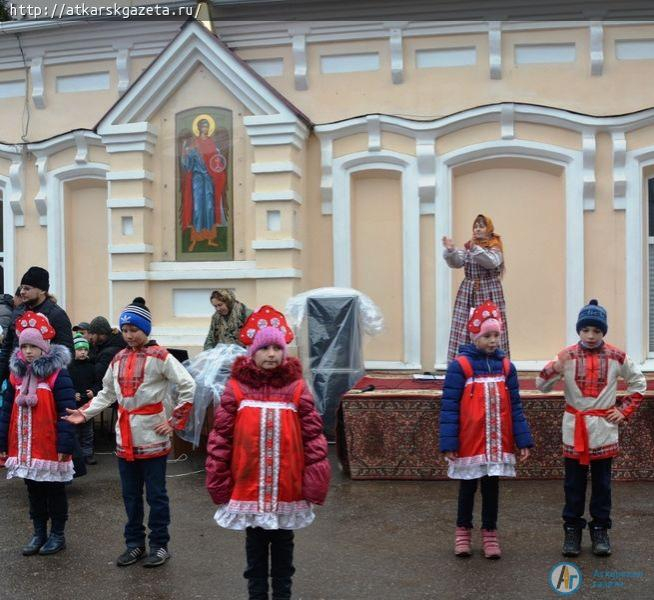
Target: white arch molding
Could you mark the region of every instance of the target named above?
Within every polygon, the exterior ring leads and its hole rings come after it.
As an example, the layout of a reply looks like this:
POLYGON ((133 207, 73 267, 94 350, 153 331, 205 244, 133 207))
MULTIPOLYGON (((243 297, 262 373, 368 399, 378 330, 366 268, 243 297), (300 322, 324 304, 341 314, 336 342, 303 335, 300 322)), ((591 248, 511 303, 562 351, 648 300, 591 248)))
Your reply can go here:
POLYGON ((366 361, 366 368, 397 369, 421 369, 420 350, 420 205, 418 189, 418 173, 415 156, 388 151, 378 151, 373 153, 363 152, 346 155, 333 160, 333 189, 332 228, 334 271, 334 285, 338 287, 351 287, 352 279, 351 184, 352 175, 359 172, 375 170, 400 172, 401 176, 403 225, 402 230, 403 265, 403 334, 404 352, 402 361, 366 361))
MULTIPOLYGON (((57 298, 59 304, 66 309, 66 262, 64 214, 64 184, 73 180, 92 179, 106 181, 106 175, 109 170, 109 165, 102 163, 88 163, 84 165, 71 164, 49 172, 47 176, 47 211, 46 222, 47 232, 48 268, 50 275, 51 291, 57 298)), ((108 227, 110 227, 109 216, 108 214, 108 227)))
MULTIPOLYGON (((575 324, 577 312, 584 300, 584 225, 583 221, 584 203, 583 157, 582 152, 556 146, 521 140, 505 140, 499 139, 458 149, 443 155, 436 155, 436 181, 435 242, 450 233, 452 228, 452 173, 455 168, 466 164, 504 157, 517 157, 559 165, 564 168, 565 184, 566 243, 566 271, 565 275, 566 293, 566 341, 570 344, 576 340, 575 324)), ((443 369, 447 364, 447 352, 452 310, 452 271, 438 254, 435 261, 436 303, 435 368, 443 369)), ((518 368, 538 368, 541 362, 517 361, 518 368)))
POLYGON ((615 208, 625 210, 625 328, 625 350, 635 362, 644 362, 644 368, 650 370, 654 368, 654 359, 649 358, 644 331, 647 326, 648 306, 648 296, 645 292, 647 285, 646 267, 645 208, 648 199, 646 195, 644 170, 654 164, 654 145, 628 152, 625 163, 626 181, 625 203, 615 208))
POLYGON ((14 213, 11 209, 9 199, 11 192, 11 183, 10 178, 0 175, 0 196, 2 200, 3 222, 3 267, 4 271, 3 282, 5 293, 13 294, 16 286, 15 277, 15 233, 14 213))

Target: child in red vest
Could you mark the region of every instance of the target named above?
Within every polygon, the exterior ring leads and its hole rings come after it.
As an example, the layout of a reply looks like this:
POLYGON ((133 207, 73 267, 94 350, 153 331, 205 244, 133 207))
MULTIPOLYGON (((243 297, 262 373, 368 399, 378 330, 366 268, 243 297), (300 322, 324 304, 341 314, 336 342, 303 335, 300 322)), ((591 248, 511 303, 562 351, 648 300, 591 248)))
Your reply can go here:
POLYGON ((19 339, 19 347, 11 354, 9 383, 0 414, 0 457, 6 458, 7 478, 19 477, 24 479, 28 491, 30 514, 34 527, 33 537, 22 550, 24 556, 37 554, 46 555, 53 554, 65 548, 64 528, 68 515, 68 507, 65 484, 72 480, 74 471, 71 458, 74 445, 75 428, 60 418, 70 409, 75 408, 74 388, 65 367, 70 361, 70 351, 64 346, 50 343, 56 334, 45 315, 27 311, 16 320, 15 326, 19 339), (48 519, 51 523, 50 537, 47 534, 48 519))
POLYGON ((298 359, 286 357, 286 348, 293 335, 283 315, 268 305, 248 317, 239 337, 248 348, 248 356, 238 358, 234 364, 231 378, 226 386, 207 445, 206 484, 213 501, 219 505, 214 518, 224 528, 246 531, 247 580, 250 600, 267 599, 270 554, 273 597, 279 600, 290 599, 293 567, 294 530, 308 525, 315 519, 311 504, 323 504, 331 477, 321 416, 316 411, 312 396, 302 378, 302 368, 298 359))
POLYGON ((519 461, 527 460, 533 440, 522 409, 516 368, 499 348, 502 324, 497 307, 489 301, 473 310, 467 326, 473 343, 462 346, 456 358, 449 364, 444 384, 440 420, 440 448, 449 464, 448 476, 460 480, 454 554, 461 557, 471 556, 471 534, 475 491, 480 480, 482 499, 482 540, 485 557, 491 559, 501 558, 501 551, 497 535, 499 476, 515 476, 515 447, 519 448, 519 461))
POLYGON ((594 299, 580 311, 576 326, 579 342, 560 351, 555 360, 549 362, 541 372, 536 382, 540 391, 549 391, 559 379, 564 381, 566 407, 562 422, 562 436, 565 467, 565 503, 563 511, 564 531, 563 556, 575 556, 580 555, 582 532, 586 525, 584 516, 588 470, 591 472, 592 486, 590 502, 590 532, 593 554, 600 556, 611 555, 611 549, 608 530, 611 526, 611 476, 612 458, 618 454, 619 424, 628 419, 641 403, 646 389, 646 380, 639 367, 621 350, 603 341, 608 328, 606 310, 594 299), (627 382, 627 397, 615 401, 619 376, 627 382))

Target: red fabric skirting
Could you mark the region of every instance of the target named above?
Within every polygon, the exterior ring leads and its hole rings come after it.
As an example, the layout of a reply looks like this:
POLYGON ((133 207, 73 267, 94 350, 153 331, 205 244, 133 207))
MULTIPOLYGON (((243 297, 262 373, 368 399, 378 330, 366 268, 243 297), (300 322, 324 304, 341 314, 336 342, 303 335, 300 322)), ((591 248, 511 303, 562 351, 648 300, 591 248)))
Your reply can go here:
MULTIPOLYGON (((365 376, 342 399, 347 460, 351 477, 355 479, 447 480, 447 467, 439 450, 439 415, 442 380, 422 381, 394 376, 365 376), (376 390, 363 393, 357 391, 374 384, 376 390)), ((536 444, 528 461, 517 467, 518 479, 559 479, 563 477, 563 462, 561 438, 561 421, 565 406, 562 391, 543 394, 534 389, 533 378, 521 382, 524 410, 536 444)), ((640 408, 620 431, 620 455, 614 461, 613 475, 615 480, 654 480, 654 381, 648 379, 648 391, 640 408)))

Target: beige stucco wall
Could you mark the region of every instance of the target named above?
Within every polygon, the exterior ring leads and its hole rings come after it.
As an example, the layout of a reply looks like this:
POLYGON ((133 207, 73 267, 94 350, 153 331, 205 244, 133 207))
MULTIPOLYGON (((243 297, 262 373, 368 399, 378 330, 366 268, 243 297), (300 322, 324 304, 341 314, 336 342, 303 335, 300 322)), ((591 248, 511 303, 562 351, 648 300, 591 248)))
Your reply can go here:
POLYGON ((366 360, 402 361, 404 352, 403 335, 403 277, 402 200, 401 179, 398 174, 386 171, 363 171, 352 176, 351 200, 352 238, 352 287, 368 295, 380 308, 384 317, 384 332, 378 336, 366 340, 364 351, 366 360))
POLYGON ((89 321, 96 315, 109 315, 109 257, 107 252, 106 183, 98 180, 77 180, 64 184, 64 192, 65 196, 63 213, 65 225, 65 238, 64 245, 66 272, 66 310, 72 322, 89 321))
MULTIPOLYGON (((512 357, 521 360, 541 360, 552 355, 565 344, 565 229, 564 178, 560 169, 544 163, 521 159, 497 159, 474 163, 455 170, 452 186, 453 208, 453 237, 458 248, 470 238, 473 220, 478 213, 490 215, 504 244, 506 272, 502 282, 507 305, 507 315, 512 357)), ((456 269, 453 280, 453 299, 462 278, 462 269, 456 269)))

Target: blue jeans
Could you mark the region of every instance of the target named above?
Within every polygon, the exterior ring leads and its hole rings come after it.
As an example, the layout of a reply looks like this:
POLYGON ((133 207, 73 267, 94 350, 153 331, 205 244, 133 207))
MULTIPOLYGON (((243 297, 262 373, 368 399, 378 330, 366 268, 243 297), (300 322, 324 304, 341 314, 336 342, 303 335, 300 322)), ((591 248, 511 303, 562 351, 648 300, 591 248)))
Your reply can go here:
MULTIPOLYGON (((581 528, 586 527, 586 521, 583 517, 585 510, 585 499, 589 466, 581 465, 577 459, 565 458, 565 480, 564 484, 565 498, 565 504, 562 515, 565 524, 581 528)), ((590 526, 599 526, 607 528, 611 527, 610 513, 611 509, 611 476, 612 458, 590 460, 591 483, 590 514, 592 519, 590 526)))
POLYGON ((168 531, 170 520, 169 502, 166 490, 166 468, 167 456, 129 461, 118 457, 118 464, 121 481, 123 498, 128 519, 124 532, 127 548, 145 547, 143 488, 145 484, 146 498, 150 509, 148 521, 148 526, 150 530, 149 539, 150 548, 166 547, 170 538, 168 531))
POLYGON ((94 427, 93 418, 92 418, 82 424, 77 426, 76 432, 83 455, 86 459, 92 457, 94 453, 94 427))

